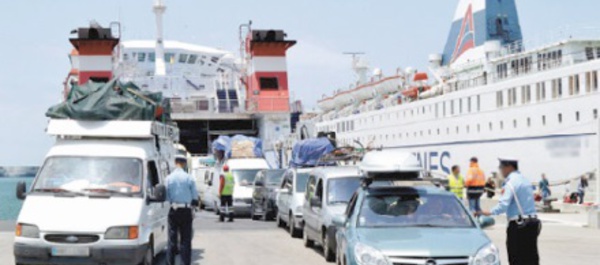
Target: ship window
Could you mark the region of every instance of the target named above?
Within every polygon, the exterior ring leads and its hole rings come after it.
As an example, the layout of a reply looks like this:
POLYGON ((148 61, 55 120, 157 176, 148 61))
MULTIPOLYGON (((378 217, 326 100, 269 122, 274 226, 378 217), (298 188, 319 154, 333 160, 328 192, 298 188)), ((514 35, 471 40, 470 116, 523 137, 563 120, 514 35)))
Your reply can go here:
POLYGON ((463 99, 458 99, 459 103, 459 114, 462 114, 463 112, 463 99))
POLYGON ((190 64, 195 64, 198 57, 196 54, 191 54, 188 59, 187 63, 190 64))
POLYGON ((440 129, 438 127, 437 131, 437 135, 440 135, 440 129))
POLYGON ((421 129, 420 134, 421 138, 423 135, 423 131, 421 129))
POLYGON ((481 124, 478 124, 477 127, 477 131, 480 132, 481 132, 481 124))
POLYGON ((129 59, 129 54, 128 53, 124 53, 123 55, 123 59, 124 61, 128 61, 129 59))
POLYGON ((459 127, 457 125, 456 129, 456 133, 459 134, 459 127))
POLYGON ((503 91, 497 91, 497 108, 502 108, 503 106, 503 91))
POLYGON ((429 135, 431 135, 431 129, 429 129, 428 132, 429 135))
POLYGON ((573 80, 574 84, 574 94, 578 95, 579 93, 580 95, 580 79, 578 74, 573 77, 574 81, 573 80))
POLYGON ((481 111, 481 96, 479 95, 477 95, 477 111, 481 111))
POLYGON ((591 47, 586 47, 585 50, 586 56, 588 60, 593 60, 594 58, 594 49, 591 47))
POLYGON ((493 131, 493 124, 491 121, 489 124, 489 130, 492 131, 493 131))
POLYGON ((468 112, 471 113, 471 97, 469 97, 468 100, 468 105, 467 103, 468 107, 468 112))
POLYGON ((278 83, 278 79, 275 77, 263 77, 259 78, 260 85, 260 89, 263 90, 278 90, 279 88, 278 83))
POLYGON ((466 128, 466 133, 469 133, 470 131, 470 126, 467 125, 466 128))
POLYGON ((164 58, 166 63, 174 63, 175 54, 173 53, 165 53, 164 58))
POLYGON ((450 133, 450 129, 448 127, 447 130, 446 129, 448 136, 450 133))
POLYGON ((527 118, 527 124, 529 128, 531 125, 531 118, 527 118))
POLYGON ((546 117, 544 114, 542 117, 542 123, 545 127, 546 123, 546 117))
POLYGON ((446 115, 446 101, 444 101, 443 104, 443 109, 442 107, 443 113, 444 118, 446 115))
POLYGON ((576 117, 576 121, 579 122, 580 120, 580 112, 577 111, 575 114, 576 114, 575 117, 576 117))
POLYGON ((155 53, 153 52, 149 53, 148 54, 148 60, 151 62, 155 62, 155 53))
POLYGON ((186 63, 188 58, 188 54, 181 54, 180 53, 178 62, 181 63, 186 63))
POLYGON ((561 123, 562 123, 562 115, 560 112, 558 115, 558 122, 561 123))
POLYGON ((512 103, 514 106, 517 102, 517 99, 516 88, 512 88, 512 103))
POLYGON ((598 117, 598 109, 594 109, 593 111, 593 115, 594 119, 597 119, 598 117))
POLYGON ((454 115, 454 100, 449 101, 451 102, 450 111, 450 115, 454 115))
POLYGON ((517 120, 515 120, 517 119, 513 120, 513 127, 516 128, 517 128, 517 120))
POLYGON ((144 62, 146 57, 146 53, 138 53, 137 56, 138 62, 144 62))
POLYGON ((500 130, 503 130, 504 129, 503 122, 504 121, 500 121, 500 130))

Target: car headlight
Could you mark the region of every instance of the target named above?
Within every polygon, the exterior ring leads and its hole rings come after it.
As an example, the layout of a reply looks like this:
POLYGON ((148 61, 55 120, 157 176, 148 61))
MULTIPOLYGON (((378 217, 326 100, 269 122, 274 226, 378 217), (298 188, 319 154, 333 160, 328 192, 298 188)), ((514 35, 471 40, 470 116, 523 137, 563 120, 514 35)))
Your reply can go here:
POLYGON ((390 265, 387 259, 380 251, 373 248, 360 243, 358 243, 354 249, 356 258, 358 264, 363 265, 390 265))
POLYGON ((496 246, 492 244, 489 244, 478 250, 477 254, 474 256, 471 262, 471 265, 496 265, 500 263, 500 261, 499 252, 496 246))
POLYGON ((34 238, 39 238, 39 229, 37 226, 28 224, 22 224, 20 223, 16 225, 15 233, 17 237, 34 238))
POLYGON ((104 237, 106 239, 137 239, 139 235, 139 230, 138 226, 123 226, 121 227, 112 227, 107 230, 104 237))

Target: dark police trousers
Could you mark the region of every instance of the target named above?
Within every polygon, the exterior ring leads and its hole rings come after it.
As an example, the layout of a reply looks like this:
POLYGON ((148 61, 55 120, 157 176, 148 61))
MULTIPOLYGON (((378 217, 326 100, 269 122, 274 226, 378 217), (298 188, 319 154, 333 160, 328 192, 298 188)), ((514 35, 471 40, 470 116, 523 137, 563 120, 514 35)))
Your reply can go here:
POLYGON ((192 234, 193 212, 191 208, 179 208, 175 210, 171 208, 169 214, 168 220, 169 226, 169 240, 167 258, 168 264, 175 265, 175 259, 178 248, 183 265, 191 265, 191 246, 192 234), (178 242, 178 238, 181 240, 178 242))
POLYGON ((539 259, 537 243, 538 237, 541 230, 541 224, 539 220, 535 219, 520 225, 515 221, 510 221, 507 230, 507 247, 509 263, 511 265, 539 265, 539 259))

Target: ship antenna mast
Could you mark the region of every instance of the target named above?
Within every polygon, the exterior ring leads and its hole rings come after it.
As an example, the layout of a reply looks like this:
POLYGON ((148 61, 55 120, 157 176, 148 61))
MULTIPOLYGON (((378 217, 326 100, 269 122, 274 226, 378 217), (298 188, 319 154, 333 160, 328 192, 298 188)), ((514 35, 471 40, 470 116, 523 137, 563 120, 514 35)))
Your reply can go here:
POLYGON ((166 9, 166 7, 163 2, 163 0, 155 0, 154 3, 153 10, 155 14, 156 20, 156 35, 155 58, 155 76, 164 76, 166 73, 166 69, 164 55, 163 30, 163 15, 166 9))
POLYGON ((366 54, 363 52, 345 52, 342 54, 347 55, 351 55, 352 57, 352 68, 356 74, 357 76, 358 82, 359 84, 363 84, 367 82, 367 75, 369 67, 368 67, 367 63, 363 60, 362 59, 361 55, 362 55, 366 54))

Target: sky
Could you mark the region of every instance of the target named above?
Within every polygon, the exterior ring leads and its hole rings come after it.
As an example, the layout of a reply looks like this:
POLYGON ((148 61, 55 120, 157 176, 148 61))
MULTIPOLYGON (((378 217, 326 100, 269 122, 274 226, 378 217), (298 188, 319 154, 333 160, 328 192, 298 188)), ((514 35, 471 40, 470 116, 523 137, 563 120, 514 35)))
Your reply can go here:
MULTIPOLYGON (((167 7, 165 15, 165 39, 175 40, 234 51, 239 51, 238 26, 252 20, 254 29, 284 29, 290 38, 298 41, 297 45, 288 51, 288 65, 289 85, 294 97, 302 100, 305 106, 310 107, 323 95, 340 88, 346 88, 355 80, 350 67, 351 59, 343 52, 364 52, 371 67, 381 68, 384 74, 393 74, 398 67, 413 67, 426 71, 428 54, 442 52, 458 0, 293 0, 223 0, 213 1, 191 0, 165 0, 167 7)), ((111 21, 120 21, 123 29, 122 36, 123 40, 142 39, 153 39, 155 32, 152 0, 22 0, 16 1, 0 0, 0 49, 2 56, 0 67, 0 166, 40 165, 53 139, 44 133, 48 120, 44 115, 46 110, 60 100, 63 81, 71 67, 67 55, 72 48, 68 40, 71 29, 88 26, 92 19, 107 27, 111 21)), ((558 28, 569 26, 577 27, 582 25, 600 27, 600 2, 596 0, 519 0, 517 4, 524 39, 542 38, 558 28)))

